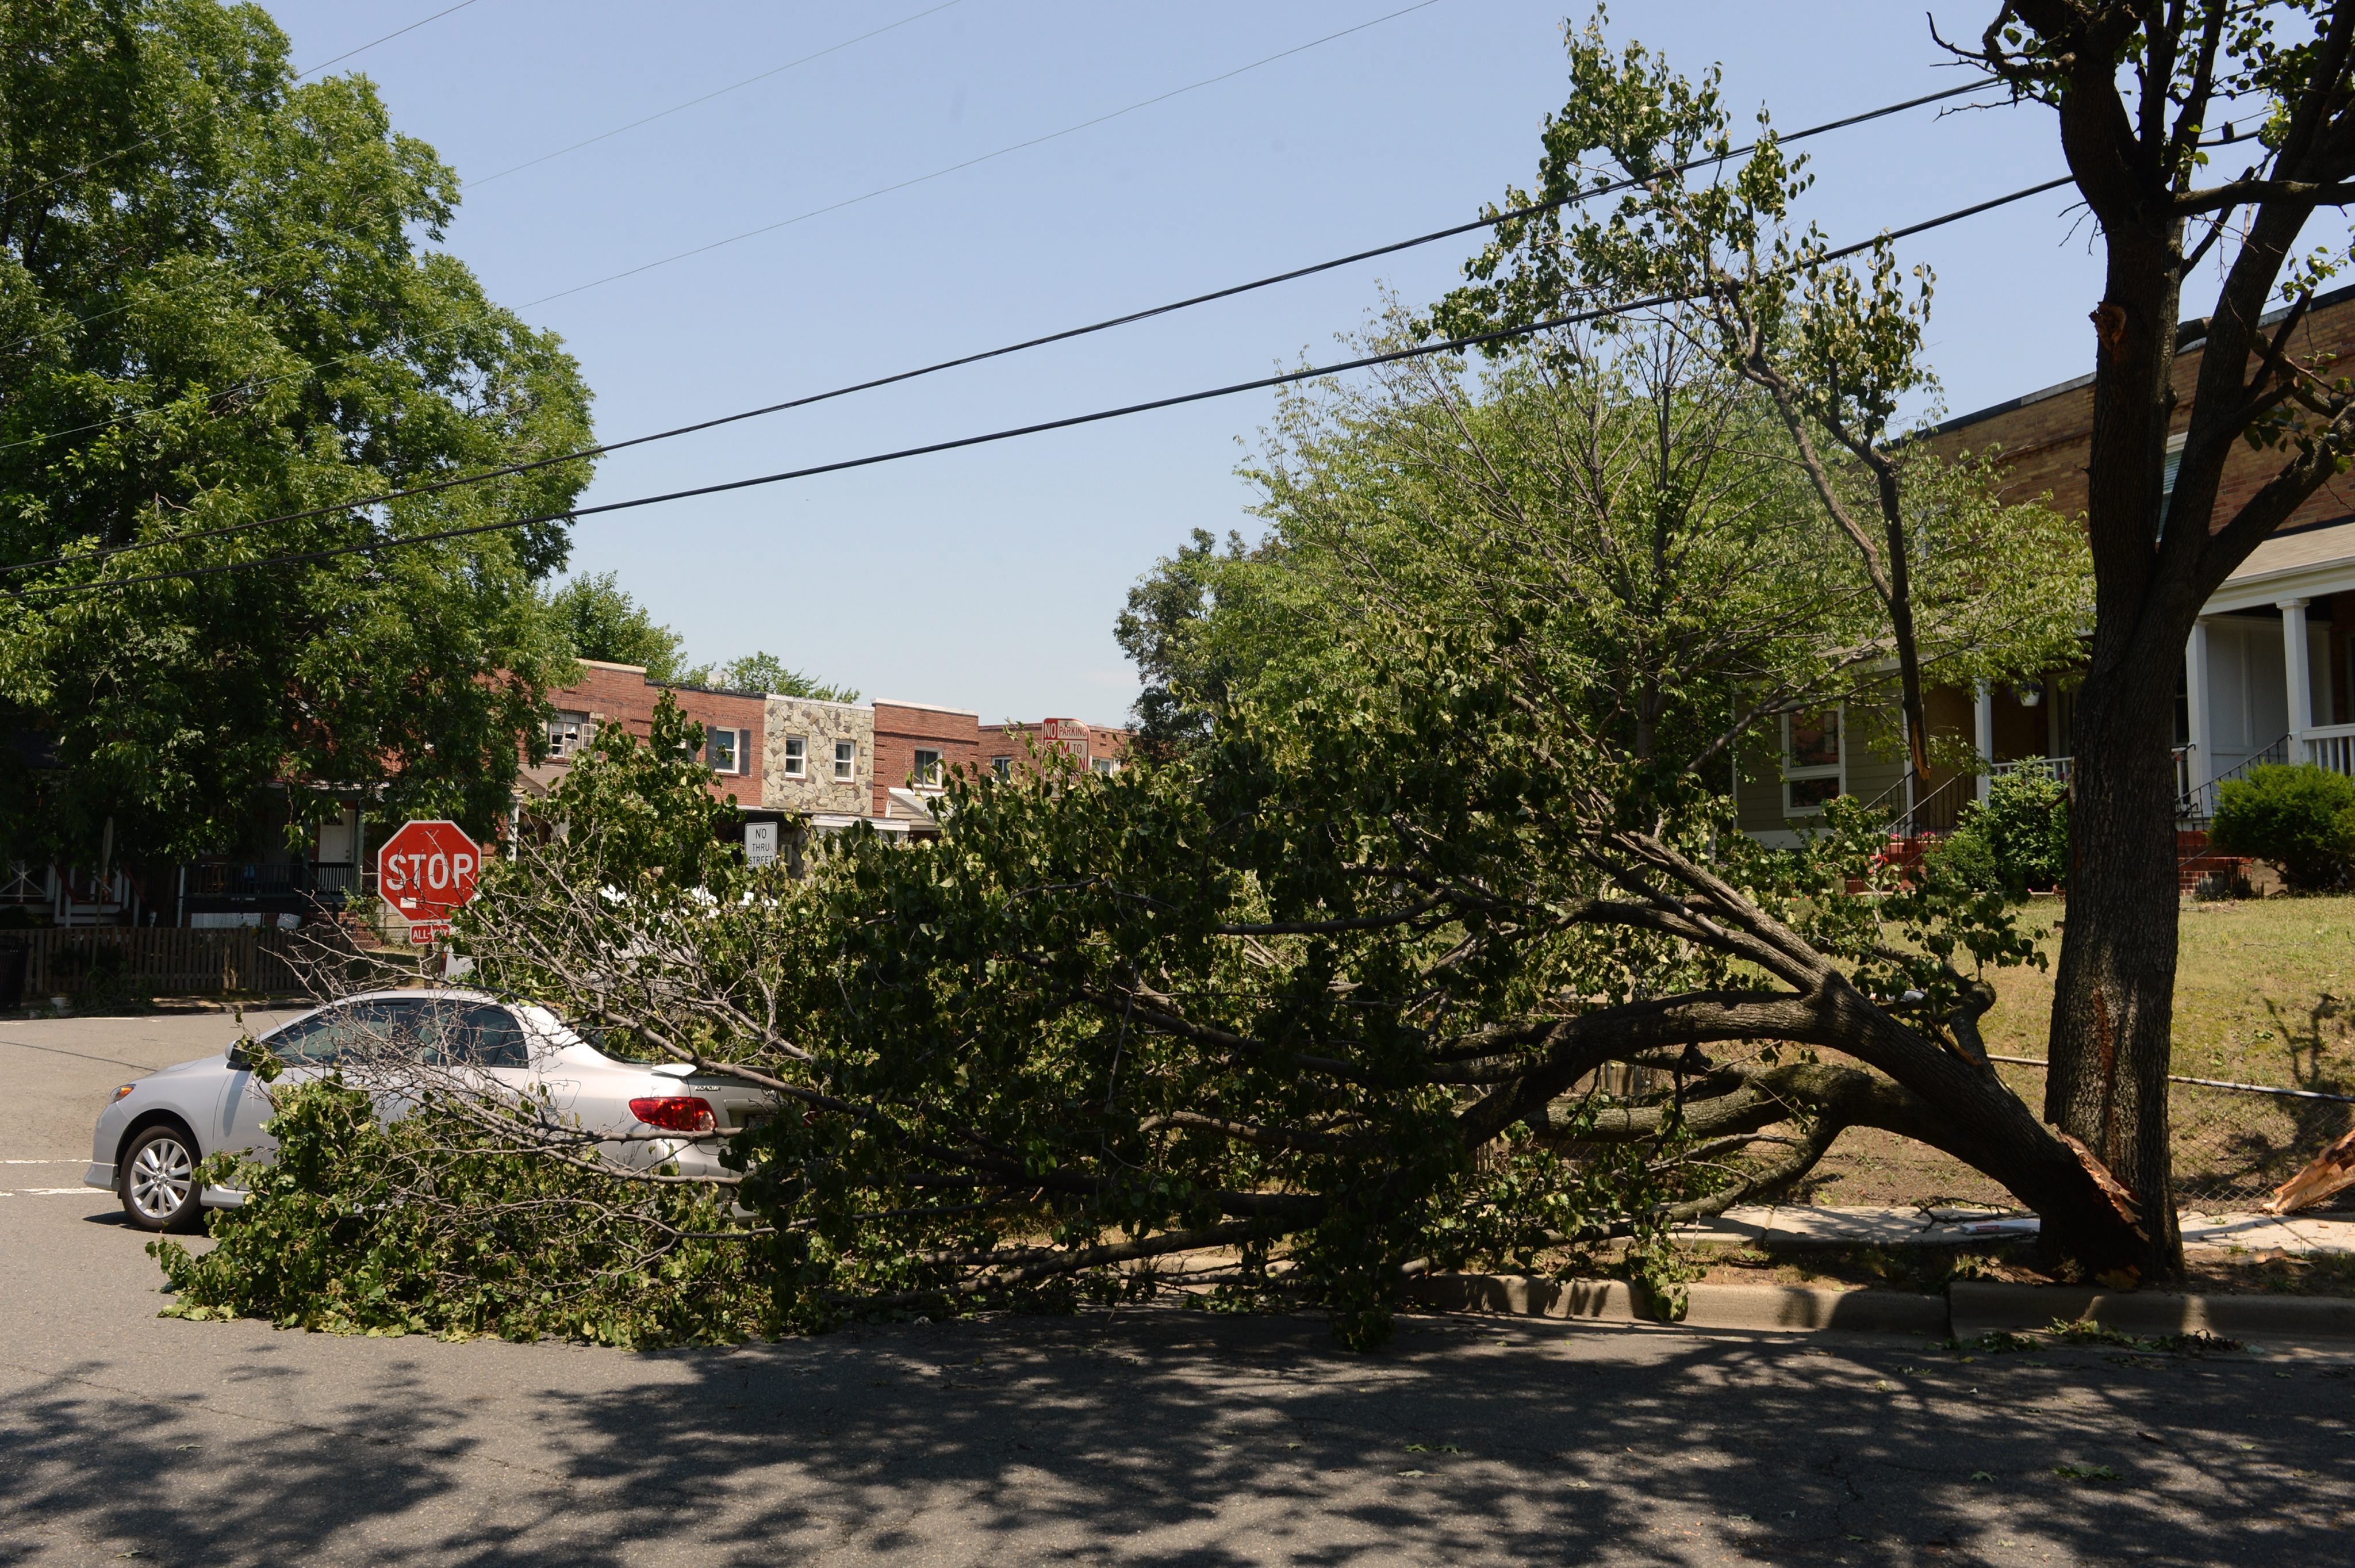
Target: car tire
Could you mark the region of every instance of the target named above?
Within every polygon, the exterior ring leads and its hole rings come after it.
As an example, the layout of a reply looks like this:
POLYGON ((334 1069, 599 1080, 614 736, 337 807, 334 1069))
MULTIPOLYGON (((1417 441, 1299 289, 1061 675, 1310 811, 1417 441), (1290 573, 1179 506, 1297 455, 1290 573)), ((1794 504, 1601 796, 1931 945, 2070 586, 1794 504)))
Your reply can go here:
POLYGON ((192 1138, 177 1126, 164 1125, 144 1129, 127 1147, 121 1168, 121 1197, 126 1218, 134 1228, 159 1232, 186 1232, 196 1231, 202 1221, 196 1167, 199 1157, 192 1138))

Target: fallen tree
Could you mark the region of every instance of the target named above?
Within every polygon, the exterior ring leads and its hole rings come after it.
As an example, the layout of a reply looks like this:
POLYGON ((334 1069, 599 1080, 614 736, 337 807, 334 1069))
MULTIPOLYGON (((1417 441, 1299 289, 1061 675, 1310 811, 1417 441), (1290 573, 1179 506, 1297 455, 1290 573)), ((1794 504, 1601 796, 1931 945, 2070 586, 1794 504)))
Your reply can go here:
MULTIPOLYGON (((2128 1280, 2145 1244, 2131 1204, 2086 1151, 2041 1125, 1988 1066, 1976 1023, 1993 998, 1985 968, 2034 956, 1999 897, 1895 873, 1870 813, 1838 801, 1803 849, 1771 852, 1732 832, 1721 781, 1737 731, 1760 711, 1864 692, 1884 677, 1889 635, 1837 535, 1779 508, 1788 482, 1757 393, 1677 353, 1674 323, 1543 345, 1469 388, 1446 368, 1294 407, 1263 475, 1275 541, 1220 582, 1250 624, 1206 633, 1265 655, 1220 660, 1227 684, 1181 742, 1109 779, 1040 759, 1037 775, 952 780, 937 842, 900 848, 858 829, 811 848, 805 880, 715 865, 691 886, 624 856, 581 814, 487 881, 464 928, 483 977, 652 1052, 769 1089, 785 1113, 735 1140, 742 1201, 773 1232, 781 1322, 813 1326, 861 1311, 1119 1296, 1180 1269, 1248 1295, 1274 1287, 1325 1305, 1350 1343, 1378 1340, 1404 1273, 1471 1264, 1561 1265, 1561 1250, 1615 1240, 1656 1267, 1673 1222, 1788 1187, 1850 1126, 1879 1126, 1941 1147, 1995 1178, 2043 1216, 2055 1255, 2081 1273, 2128 1280), (1663 1088, 1631 1097, 1599 1087, 1609 1063, 1646 1069, 1663 1088)), ((1923 577, 1950 585, 1923 624, 1932 642, 2002 619, 1966 597, 1972 550, 2004 547, 2001 528, 1933 528, 1923 577)))
MULTIPOLYGON (((486 880, 459 928, 482 985, 552 1006, 603 1044, 761 1086, 780 1114, 732 1137, 725 1282, 758 1275, 768 1328, 815 1328, 862 1313, 1114 1299, 1172 1282, 1322 1304, 1349 1344, 1379 1341, 1403 1277, 1433 1267, 1571 1268, 1580 1249, 1613 1243, 1639 1275, 1672 1284, 1671 1225, 1800 1180, 1849 1127, 1878 1126, 1949 1151, 2039 1211, 2058 1265, 2125 1282, 2148 1250, 2132 1203, 2087 1151, 2047 1126, 1998 1080, 1978 1040, 1991 967, 2035 958, 2000 897, 1895 870, 1870 810, 1836 799, 1801 848, 1771 851, 1732 831, 1725 785, 1740 736, 1763 715, 1871 696, 1887 683, 1894 635, 1864 566, 1806 487, 1768 395, 1701 352, 1673 311, 1543 339, 1485 372, 1432 361, 1290 402, 1259 473, 1271 539, 1251 556, 1190 561, 1209 590, 1144 643, 1180 721, 1139 765, 1099 778, 1049 752, 1010 778, 953 778, 933 843, 899 847, 861 827, 808 846, 799 880, 722 849, 693 730, 666 705, 646 744, 609 730, 486 880), (1614 1063, 1648 1074, 1649 1086, 1605 1092, 1614 1063)), ((1909 489, 1923 659, 1998 658, 1989 628, 2048 625, 2073 582, 2066 550, 2027 571, 2064 528, 1933 473, 1909 489)), ((552 1172, 577 1209, 518 1192, 551 1226, 610 1224, 606 1171, 538 1115, 445 1116, 442 1158, 552 1172)))

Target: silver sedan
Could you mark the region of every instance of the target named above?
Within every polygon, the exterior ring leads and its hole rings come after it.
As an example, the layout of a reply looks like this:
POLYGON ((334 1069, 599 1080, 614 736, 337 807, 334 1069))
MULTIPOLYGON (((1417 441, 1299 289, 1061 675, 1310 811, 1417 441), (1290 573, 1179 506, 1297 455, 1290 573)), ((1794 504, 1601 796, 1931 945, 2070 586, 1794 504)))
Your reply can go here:
MULTIPOLYGON (((476 1083, 489 1092, 536 1101, 582 1130, 613 1136, 608 1150, 634 1167, 673 1165, 684 1175, 719 1175, 722 1138, 775 1110, 773 1095, 726 1078, 695 1074, 685 1064, 642 1064, 615 1060, 594 1048, 547 1009, 461 990, 399 990, 341 999, 298 1017, 260 1039, 284 1069, 277 1083, 287 1086, 325 1076, 341 1064, 392 1049, 414 1063, 476 1083)), ((276 1147, 266 1127, 273 1110, 269 1090, 241 1041, 221 1056, 178 1064, 119 1088, 98 1121, 85 1185, 116 1192, 132 1224, 148 1231, 194 1231, 203 1208, 236 1206, 245 1195, 234 1188, 199 1185, 197 1172, 205 1157, 225 1148, 265 1163, 276 1147)))

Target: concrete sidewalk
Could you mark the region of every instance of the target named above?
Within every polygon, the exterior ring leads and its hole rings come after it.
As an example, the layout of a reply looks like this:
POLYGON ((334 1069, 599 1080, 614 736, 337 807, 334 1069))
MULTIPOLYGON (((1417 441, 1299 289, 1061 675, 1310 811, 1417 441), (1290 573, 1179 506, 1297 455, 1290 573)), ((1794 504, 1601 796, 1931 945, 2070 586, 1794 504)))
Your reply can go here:
MULTIPOLYGON (((1787 1249, 1857 1245, 1893 1247, 1956 1245, 2036 1236, 2040 1222, 2034 1216, 1956 1209, 1843 1208, 1799 1206, 1752 1206, 1735 1208, 1718 1219, 1678 1229, 1676 1238, 1688 1243, 1742 1245, 1787 1249)), ((2187 1247, 2240 1248, 2253 1251, 2355 1253, 2355 1219, 2185 1211, 2179 1216, 2184 1243, 2187 1247)))

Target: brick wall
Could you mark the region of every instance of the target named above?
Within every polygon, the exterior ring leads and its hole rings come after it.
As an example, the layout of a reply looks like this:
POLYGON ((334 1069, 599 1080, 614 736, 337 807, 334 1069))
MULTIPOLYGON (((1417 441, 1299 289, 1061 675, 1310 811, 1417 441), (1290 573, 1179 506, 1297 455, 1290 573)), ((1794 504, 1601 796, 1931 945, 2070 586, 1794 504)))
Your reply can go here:
MULTIPOLYGON (((2049 491, 2051 505, 2064 516, 2079 516, 2086 507, 2085 464, 2090 445, 2093 390, 2088 381, 2030 395, 2023 402, 1952 420, 1932 438, 1932 448, 1945 456, 1999 445, 2007 475, 2001 494, 2022 501, 2049 491)), ((2343 298, 2324 297, 2293 335, 2289 350, 2303 362, 2355 352, 2355 290, 2343 298)), ((2280 451, 2258 452, 2236 442, 2225 467, 2214 517, 2227 521, 2282 465, 2287 455, 2280 451)), ((2355 513, 2355 475, 2342 475, 2323 486, 2285 526, 2292 528, 2355 513)), ((2189 427, 2191 398, 2202 357, 2197 347, 2176 357, 2172 381, 2179 401, 2169 432, 2181 432, 2189 427)), ((2088 362, 2094 353, 2091 323, 2086 324, 2083 348, 2088 362)))
MULTIPOLYGON (((643 739, 650 734, 654 713, 665 688, 648 679, 643 667, 583 659, 581 681, 549 694, 549 704, 560 713, 585 713, 596 726, 620 723, 643 739)), ((760 804, 762 792, 761 774, 765 702, 762 697, 683 687, 671 688, 680 709, 689 720, 710 728, 729 728, 750 731, 750 745, 741 749, 738 774, 714 774, 709 789, 715 800, 733 796, 746 805, 760 804)), ((527 770, 527 778, 544 792, 561 779, 570 763, 552 758, 547 764, 527 770)))
POLYGON ((976 768, 987 766, 982 752, 978 715, 974 711, 879 699, 873 704, 873 768, 870 814, 879 816, 889 815, 889 789, 906 786, 913 771, 915 752, 922 748, 941 753, 944 768, 976 768))
POLYGON ((997 757, 1011 757, 1014 769, 1022 770, 1033 746, 1041 751, 1060 745, 1085 765, 1103 759, 1118 763, 1126 754, 1130 733, 1124 729, 1092 725, 1073 720, 1049 720, 1035 723, 1008 723, 979 726, 984 766, 993 765, 997 757), (1047 727, 1054 726, 1054 739, 1047 739, 1047 727))

